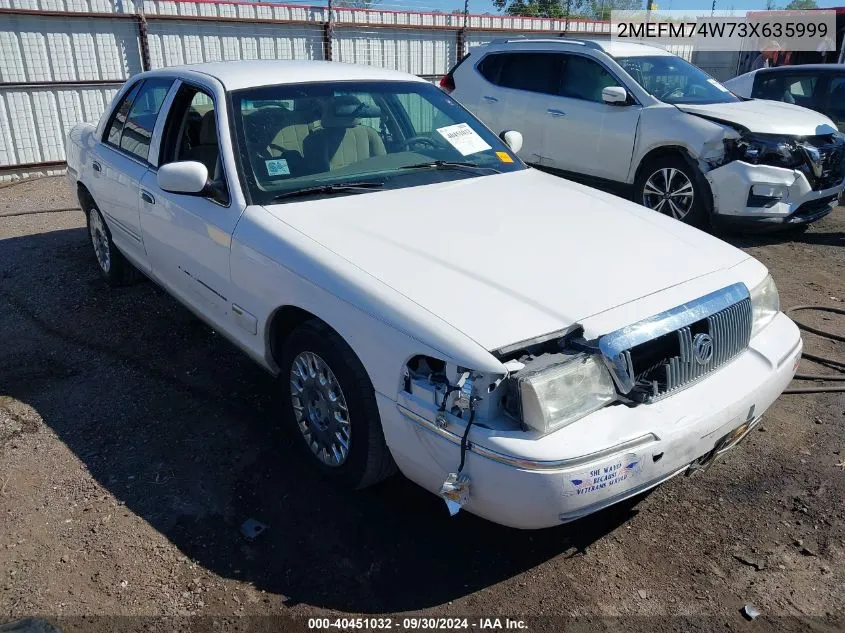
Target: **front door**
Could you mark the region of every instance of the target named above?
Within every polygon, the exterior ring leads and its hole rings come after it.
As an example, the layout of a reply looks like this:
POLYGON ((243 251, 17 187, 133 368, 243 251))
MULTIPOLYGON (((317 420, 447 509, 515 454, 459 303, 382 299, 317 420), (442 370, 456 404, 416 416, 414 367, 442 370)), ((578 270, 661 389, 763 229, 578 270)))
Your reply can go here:
POLYGON ((206 193, 199 195, 174 194, 163 190, 158 186, 156 171, 150 170, 141 180, 141 227, 155 277, 181 299, 224 329, 229 318, 230 291, 229 257, 232 234, 242 211, 231 204, 227 180, 222 168, 217 131, 220 125, 211 95, 199 87, 183 83, 176 92, 164 129, 158 166, 177 161, 197 161, 206 165, 211 185, 206 193))
POLYGON ((640 105, 609 105, 602 101, 602 88, 610 86, 620 86, 619 81, 597 61, 582 55, 566 54, 563 65, 560 95, 549 99, 547 109, 543 112, 546 133, 544 153, 550 158, 551 167, 617 182, 625 182, 629 172, 641 109, 640 105))

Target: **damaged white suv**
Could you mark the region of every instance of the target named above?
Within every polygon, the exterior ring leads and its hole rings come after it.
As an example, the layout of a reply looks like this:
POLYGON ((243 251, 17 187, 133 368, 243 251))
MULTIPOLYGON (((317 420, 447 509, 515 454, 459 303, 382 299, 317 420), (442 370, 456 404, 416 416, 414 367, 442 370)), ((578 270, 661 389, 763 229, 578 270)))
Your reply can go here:
POLYGON ((437 87, 407 74, 344 64, 252 61, 160 69, 129 79, 97 125, 79 125, 68 136, 68 176, 86 213, 93 252, 103 277, 113 286, 129 281, 142 271, 277 377, 284 418, 316 469, 352 489, 374 483, 398 467, 407 477, 458 507, 511 527, 540 528, 570 521, 655 486, 676 474, 705 465, 744 437, 792 379, 803 346, 797 328, 779 309, 777 289, 763 264, 716 238, 621 199, 527 168, 515 155, 520 135, 506 132, 504 143, 437 87))
POLYGON ((831 120, 817 112, 781 102, 742 100, 694 65, 659 48, 639 44, 555 38, 502 40, 474 50, 441 81, 441 86, 494 130, 516 129, 525 136, 521 156, 530 164, 630 195, 634 201, 693 225, 804 226, 829 214, 845 184, 845 140, 831 120))

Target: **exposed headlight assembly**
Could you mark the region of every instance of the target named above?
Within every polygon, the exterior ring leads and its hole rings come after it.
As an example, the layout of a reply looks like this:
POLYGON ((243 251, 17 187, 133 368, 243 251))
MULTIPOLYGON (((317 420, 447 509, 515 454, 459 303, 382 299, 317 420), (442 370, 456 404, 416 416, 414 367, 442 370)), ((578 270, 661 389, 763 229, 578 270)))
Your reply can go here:
POLYGON ((774 135, 746 135, 734 142, 735 158, 753 164, 767 165, 788 168, 796 168, 805 165, 805 160, 802 150, 793 138, 774 135))
POLYGON ((545 434, 563 427, 607 405, 617 397, 611 376, 599 357, 588 355, 578 355, 563 362, 532 371, 528 367, 511 378, 513 382, 510 389, 519 405, 519 413, 523 424, 545 434))
POLYGON ((750 297, 752 308, 752 327, 751 336, 752 338, 774 319, 780 310, 779 293, 770 274, 763 281, 750 291, 750 297))

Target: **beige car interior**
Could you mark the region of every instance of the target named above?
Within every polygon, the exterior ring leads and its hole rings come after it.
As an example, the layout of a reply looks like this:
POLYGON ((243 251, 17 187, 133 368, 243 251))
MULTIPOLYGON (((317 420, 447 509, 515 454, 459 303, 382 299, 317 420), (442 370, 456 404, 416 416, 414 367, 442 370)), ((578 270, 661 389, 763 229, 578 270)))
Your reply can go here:
MULTIPOLYGON (((259 160, 254 162, 253 169, 260 169, 260 161, 284 158, 287 162, 292 176, 335 170, 374 156, 382 156, 387 154, 382 138, 374 128, 361 123, 361 118, 376 118, 381 115, 379 107, 366 105, 353 95, 340 95, 323 100, 307 99, 294 100, 292 109, 273 104, 262 106, 244 114, 245 135, 251 156, 258 156, 259 160)), ((255 173, 263 181, 268 174, 255 173)))

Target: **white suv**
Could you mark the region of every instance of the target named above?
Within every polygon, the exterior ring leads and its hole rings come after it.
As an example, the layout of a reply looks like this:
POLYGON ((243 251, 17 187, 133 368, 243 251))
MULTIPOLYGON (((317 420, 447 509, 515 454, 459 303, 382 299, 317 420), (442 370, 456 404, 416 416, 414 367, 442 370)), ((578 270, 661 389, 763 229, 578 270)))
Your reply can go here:
POLYGON ((620 42, 553 39, 500 40, 474 50, 441 80, 442 87, 497 132, 510 129, 521 131, 525 142, 520 155, 530 164, 625 193, 644 205, 696 226, 727 223, 804 226, 828 214, 844 187, 845 139, 830 119, 814 111, 784 103, 742 100, 694 65, 659 48, 620 42))

